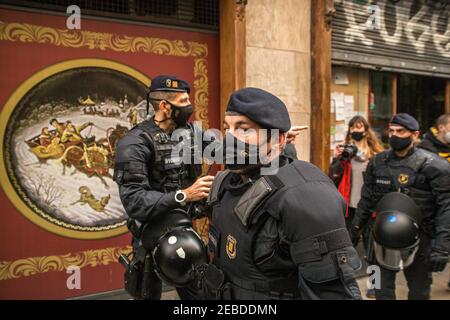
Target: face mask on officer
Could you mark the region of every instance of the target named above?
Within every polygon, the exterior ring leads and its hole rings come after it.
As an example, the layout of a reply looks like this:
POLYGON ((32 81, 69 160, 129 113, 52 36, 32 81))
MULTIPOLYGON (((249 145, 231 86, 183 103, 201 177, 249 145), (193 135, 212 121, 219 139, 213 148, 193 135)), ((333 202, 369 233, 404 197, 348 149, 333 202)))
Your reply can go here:
POLYGON ((182 106, 184 107, 177 106, 167 101, 165 101, 167 104, 171 106, 172 113, 171 118, 175 123, 176 125, 181 126, 185 126, 188 122, 189 119, 193 112, 193 108, 192 105, 182 106))
POLYGON ((413 141, 412 138, 412 134, 411 136, 402 138, 394 135, 389 138, 389 143, 393 150, 398 151, 404 150, 405 149, 411 145, 413 141))
POLYGON ((260 145, 254 144, 250 144, 238 139, 231 133, 227 132, 224 140, 223 141, 223 153, 225 168, 232 170, 239 170, 245 168, 249 166, 259 166, 264 165, 266 159, 270 153, 270 150, 267 154, 267 141, 260 145))

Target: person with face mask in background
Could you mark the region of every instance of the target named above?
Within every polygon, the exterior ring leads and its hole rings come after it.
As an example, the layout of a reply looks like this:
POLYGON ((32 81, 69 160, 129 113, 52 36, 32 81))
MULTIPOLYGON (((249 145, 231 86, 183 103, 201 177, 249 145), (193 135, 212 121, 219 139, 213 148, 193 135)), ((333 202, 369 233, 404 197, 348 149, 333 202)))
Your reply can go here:
MULTIPOLYGON (((151 105, 155 112, 154 116, 133 127, 124 138, 118 142, 115 160, 114 181, 118 184, 120 197, 128 217, 128 227, 132 234, 133 257, 146 256, 141 239, 143 228, 147 225, 154 225, 165 224, 160 221, 176 210, 184 210, 192 203, 200 201, 208 196, 213 177, 208 175, 201 177, 201 166, 193 162, 187 163, 183 162, 182 156, 174 157, 172 153, 174 147, 179 143, 179 139, 171 139, 175 129, 185 129, 189 138, 195 134, 195 130, 201 130, 188 122, 193 110, 189 97, 190 88, 187 82, 174 76, 162 75, 152 80, 147 99, 147 109, 151 105)), ((132 281, 136 282, 136 286, 127 290, 137 299, 159 300, 161 296, 162 283, 154 271, 154 265, 149 265, 146 272, 146 281, 142 280, 143 276, 136 273, 136 278, 126 280, 126 288, 132 281)), ((196 299, 195 288, 176 288, 181 299, 196 299)), ((190 143, 194 143, 194 139, 186 139, 190 143)), ((150 258, 150 264, 154 263, 150 258)))
POLYGON ((409 290, 408 299, 415 300, 429 300, 432 281, 432 272, 440 272, 444 269, 448 261, 448 255, 450 247, 450 166, 448 162, 437 156, 422 149, 417 148, 413 145, 419 134, 419 123, 411 116, 402 112, 392 118, 389 125, 389 141, 391 149, 375 155, 370 161, 364 176, 364 184, 350 232, 353 243, 356 244, 362 232, 366 226, 378 203, 385 194, 399 192, 409 196, 420 209, 421 221, 419 225, 419 245, 413 261, 408 261, 408 265, 403 268, 401 262, 398 268, 384 268, 379 262, 381 274, 380 288, 375 290, 376 299, 395 299, 395 283, 396 273, 403 269, 409 290))
POLYGON ((362 263, 352 245, 344 221, 345 203, 329 178, 312 164, 286 157, 283 153, 291 124, 285 104, 269 92, 256 88, 244 88, 233 93, 228 103, 224 120, 226 134, 223 144, 225 170, 216 175, 207 201, 212 211, 208 246, 211 262, 205 272, 202 284, 204 299, 361 299, 355 275, 362 263))
MULTIPOLYGON (((434 153, 450 162, 450 112, 442 115, 437 119, 434 127, 430 128, 428 132, 424 136, 424 138, 418 146, 418 148, 422 148, 429 151, 434 153)), ((447 285, 448 290, 450 290, 450 279, 447 285)))
MULTIPOLYGON (((376 154, 384 151, 376 135, 365 118, 358 115, 349 120, 348 131, 344 143, 336 146, 334 157, 329 169, 329 176, 333 181, 346 202, 347 203, 345 215, 347 229, 349 229, 356 210, 357 205, 361 197, 361 191, 363 183, 363 175, 370 159, 376 154)), ((369 239, 371 227, 369 223, 363 234, 363 241, 366 259, 369 265, 372 263, 373 254, 369 239)), ((374 298, 374 290, 368 290, 366 296, 370 298, 374 298)))
POLYGON ((346 225, 350 227, 356 208, 361 196, 361 190, 363 183, 363 174, 370 159, 376 154, 384 151, 376 135, 365 118, 361 116, 355 116, 350 120, 347 133, 344 144, 337 145, 335 150, 334 157, 329 170, 329 175, 346 201, 347 205, 346 214, 346 225), (352 151, 343 154, 345 147, 347 147, 348 151, 352 151))

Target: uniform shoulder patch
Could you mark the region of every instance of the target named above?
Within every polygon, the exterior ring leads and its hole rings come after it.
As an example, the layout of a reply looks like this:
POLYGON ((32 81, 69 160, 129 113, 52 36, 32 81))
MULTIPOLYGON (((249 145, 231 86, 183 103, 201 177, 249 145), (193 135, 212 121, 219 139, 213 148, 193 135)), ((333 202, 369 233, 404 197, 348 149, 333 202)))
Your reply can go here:
POLYGON ((235 259, 236 257, 236 250, 237 242, 235 238, 231 235, 228 235, 227 238, 226 248, 226 252, 230 260, 231 259, 235 259))

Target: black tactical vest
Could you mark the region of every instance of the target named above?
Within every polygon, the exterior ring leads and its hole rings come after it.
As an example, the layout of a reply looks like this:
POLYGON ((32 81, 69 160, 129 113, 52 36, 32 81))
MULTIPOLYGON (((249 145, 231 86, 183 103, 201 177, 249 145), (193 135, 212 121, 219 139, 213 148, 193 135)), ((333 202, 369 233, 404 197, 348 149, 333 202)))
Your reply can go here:
MULTIPOLYGON (((289 253, 284 256, 276 253, 263 259, 272 259, 278 263, 277 275, 269 277, 260 270, 257 265, 258 261, 253 260, 257 236, 261 229, 270 217, 269 213, 264 210, 264 204, 270 197, 271 193, 282 187, 282 182, 273 176, 263 177, 264 181, 261 189, 254 192, 254 197, 242 202, 242 195, 231 192, 224 192, 221 187, 227 178, 228 172, 220 172, 215 179, 210 195, 215 194, 215 199, 210 199, 210 203, 213 207, 212 226, 210 224, 208 249, 214 253, 214 262, 226 275, 232 286, 233 299, 293 299, 298 297, 298 279, 297 268, 290 258, 289 253), (242 208, 236 211, 234 208, 242 208), (213 189, 222 189, 215 191, 213 189)), ((245 193, 246 186, 241 190, 245 193)))
MULTIPOLYGON (((182 151, 175 154, 174 149, 183 150, 183 146, 177 141, 172 140, 170 136, 160 129, 153 120, 146 120, 135 127, 141 130, 140 136, 145 140, 152 151, 152 156, 151 163, 148 174, 150 178, 150 182, 152 189, 163 192, 169 192, 185 188, 192 184, 201 173, 201 165, 197 165, 193 164, 193 153, 191 159, 191 163, 184 163, 182 151)), ((194 129, 190 124, 186 129, 186 133, 181 143, 188 145, 188 148, 192 148, 194 129)))
POLYGON ((279 168, 278 174, 259 177, 245 185, 238 185, 230 182, 234 175, 226 172, 219 172, 216 176, 210 191, 208 202, 213 208, 208 247, 214 254, 214 262, 223 272, 230 283, 232 299, 294 299, 315 297, 315 293, 309 289, 308 283, 321 284, 341 279, 343 283, 356 298, 360 295, 354 279, 355 272, 362 266, 356 251, 352 246, 343 217, 344 202, 332 183, 317 167, 303 161, 293 161, 279 168), (298 238, 293 242, 288 230, 281 229, 280 220, 281 216, 294 225, 298 238), (315 192, 306 199, 292 191, 301 185, 307 189, 309 184, 315 192), (324 219, 317 219, 317 212, 314 207, 315 201, 322 201, 321 205, 324 214, 324 219), (307 202, 308 209, 299 209, 307 202), (334 192, 328 197, 323 197, 328 192, 334 192), (285 206, 279 204, 286 200, 285 206))
POLYGON ((404 193, 412 198, 421 209, 425 220, 433 215, 435 209, 434 198, 429 181, 426 176, 422 172, 423 168, 432 160, 433 155, 421 149, 415 149, 413 153, 405 158, 400 160, 395 160, 391 159, 392 155, 387 152, 380 153, 374 157, 373 168, 373 173, 375 177, 373 192, 374 190, 373 198, 375 203, 379 201, 384 194, 395 191, 404 193))

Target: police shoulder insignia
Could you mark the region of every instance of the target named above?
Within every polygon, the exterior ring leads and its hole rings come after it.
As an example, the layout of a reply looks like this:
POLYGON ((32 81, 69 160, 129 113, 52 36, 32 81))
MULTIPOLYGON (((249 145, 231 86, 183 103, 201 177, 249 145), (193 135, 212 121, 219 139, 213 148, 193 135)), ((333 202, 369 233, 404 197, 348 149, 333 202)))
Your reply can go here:
POLYGON ((236 246, 237 242, 235 238, 233 236, 229 235, 228 234, 226 246, 226 250, 227 254, 230 259, 235 259, 236 255, 236 246))
POLYGON ((402 184, 407 184, 409 180, 409 176, 406 174, 400 174, 398 178, 398 181, 402 184))

